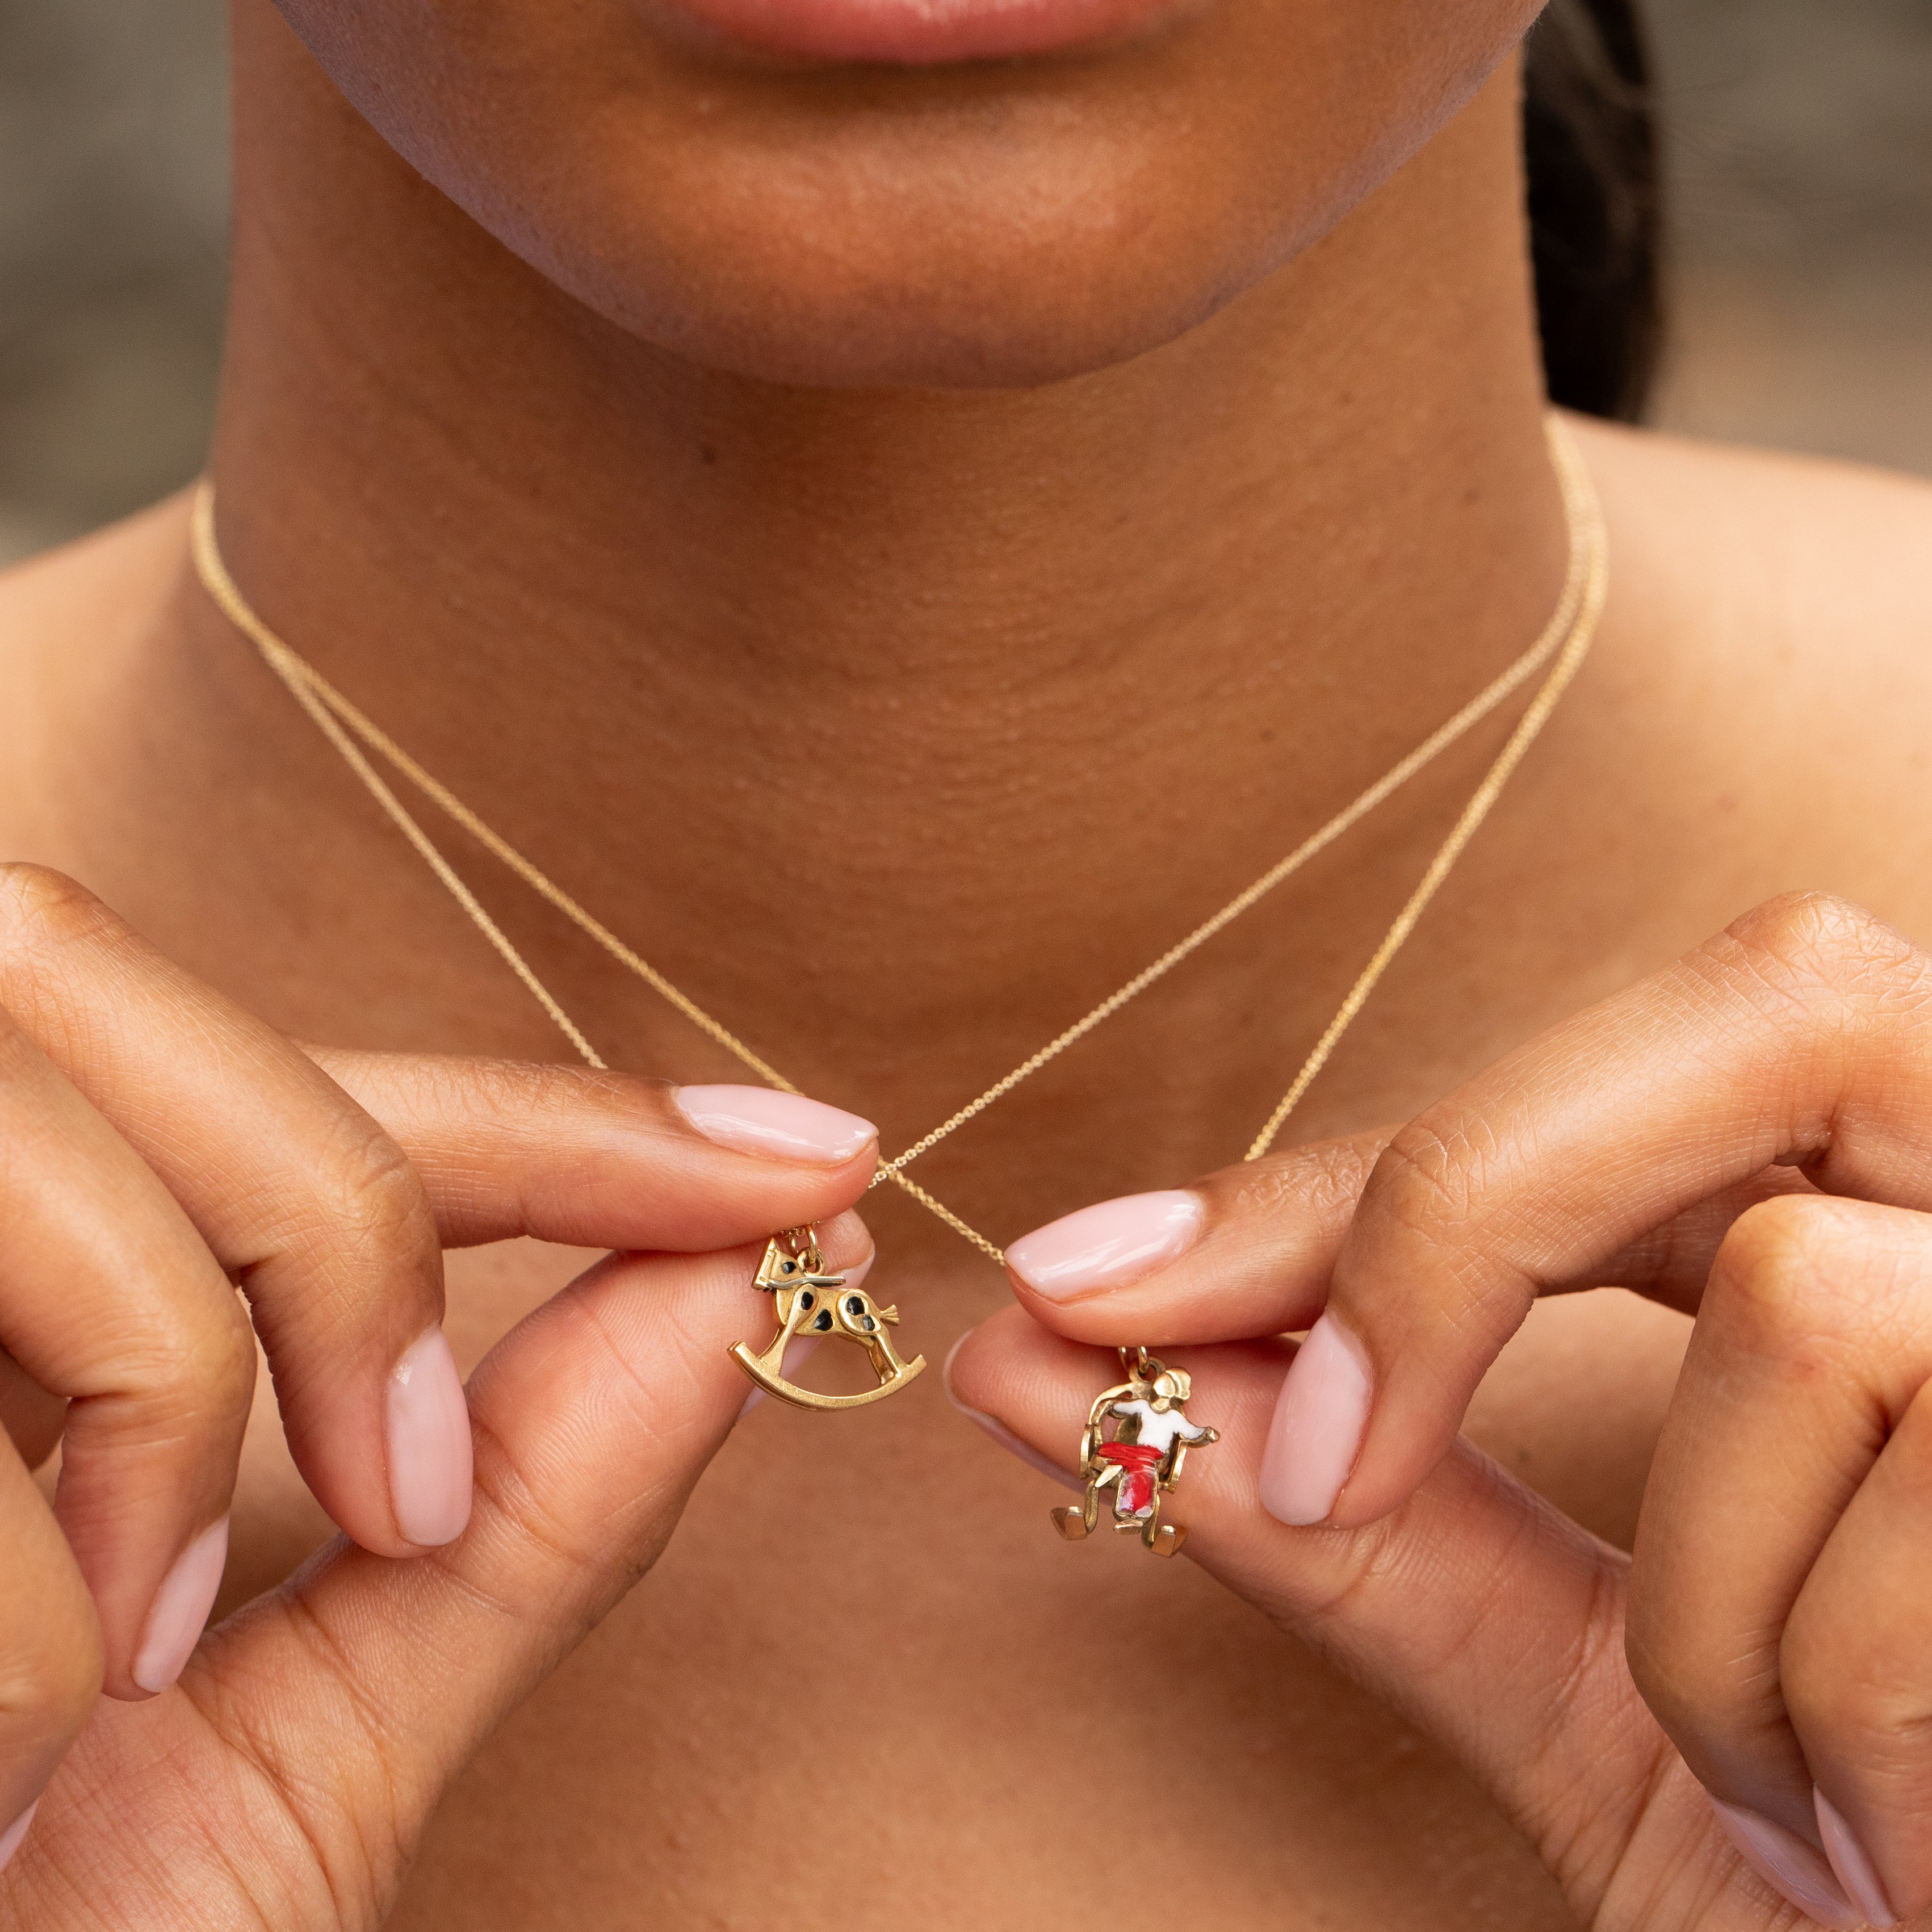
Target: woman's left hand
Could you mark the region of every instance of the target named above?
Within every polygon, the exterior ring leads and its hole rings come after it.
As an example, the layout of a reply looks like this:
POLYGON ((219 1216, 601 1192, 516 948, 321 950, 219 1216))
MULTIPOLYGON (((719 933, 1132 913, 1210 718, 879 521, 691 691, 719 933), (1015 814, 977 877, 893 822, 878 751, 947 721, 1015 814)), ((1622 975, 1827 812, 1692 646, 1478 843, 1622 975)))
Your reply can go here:
POLYGON ((1190 1462, 1182 1496, 1192 1556, 1446 1742, 1503 1802, 1592 1925, 1666 1932, 1770 1927, 1789 1916, 1760 1879, 1824 1924, 1886 1924, 1932 1904, 1932 960, 1857 908, 1809 896, 1772 902, 1667 970, 1529 1043, 1396 1133, 1302 1149, 1215 1176, 1190 1190, 1102 1204, 1016 1243, 1008 1254, 1022 1304, 969 1337, 949 1368, 956 1400, 1066 1466, 1097 1380, 1093 1345, 1143 1342, 1193 1372, 1195 1420, 1219 1427, 1221 1445, 1190 1462), (1697 1316, 1628 1560, 1520 1486, 1456 1435, 1477 1383, 1538 1294, 1621 1285, 1697 1316))

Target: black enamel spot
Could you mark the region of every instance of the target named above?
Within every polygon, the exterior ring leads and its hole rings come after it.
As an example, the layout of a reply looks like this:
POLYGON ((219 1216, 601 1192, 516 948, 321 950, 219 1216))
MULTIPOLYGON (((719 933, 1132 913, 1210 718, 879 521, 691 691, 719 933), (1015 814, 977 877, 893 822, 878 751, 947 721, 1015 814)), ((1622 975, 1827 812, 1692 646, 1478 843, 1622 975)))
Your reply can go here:
POLYGON ((862 1297, 856 1294, 846 1297, 845 1306, 848 1312, 855 1316, 861 1315, 864 1311, 865 1304, 862 1297))
POLYGON ((877 1324, 872 1317, 867 1316, 862 1318, 861 1325, 868 1332, 876 1331, 877 1324))
POLYGON ((800 1296, 800 1305, 808 1312, 815 1304, 815 1295, 808 1289, 800 1296))
POLYGON ((824 1330, 830 1329, 833 1324, 833 1318, 830 1310, 820 1312, 811 1325, 814 1330, 824 1330))

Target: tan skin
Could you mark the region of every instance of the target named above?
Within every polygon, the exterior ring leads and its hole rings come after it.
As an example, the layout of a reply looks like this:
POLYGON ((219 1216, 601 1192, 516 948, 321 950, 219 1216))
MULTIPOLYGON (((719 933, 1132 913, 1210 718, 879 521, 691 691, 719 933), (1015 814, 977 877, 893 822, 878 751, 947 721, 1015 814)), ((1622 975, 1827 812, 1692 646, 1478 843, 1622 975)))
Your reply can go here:
MULTIPOLYGON (((1687 1198, 1485 1276, 1473 1325, 1434 1403, 1376 1426, 1333 1529, 1290 1530, 1252 1492, 1283 1352, 1239 1339, 1301 1328, 1376 1274, 1370 1141, 1207 1184, 1208 1270, 1154 1280, 1111 1309, 1008 1308, 1010 1285, 888 1192, 866 1198, 880 1256, 872 1287, 934 1364, 993 1316, 956 1365, 957 1394, 1064 1464, 1104 1361, 1055 1338, 1197 1347, 1192 1411, 1223 1438, 1190 1463, 1186 1498, 1204 1560, 1054 1544, 1056 1492, 948 1408, 938 1375, 860 1418, 765 1406, 733 1429, 744 1389, 724 1345, 760 1322, 742 1286, 770 1228, 816 1216, 836 1262, 867 1168, 722 1154, 692 1132, 661 1087, 375 1054, 565 1058, 562 1044, 306 722, 193 586, 179 502, 14 574, 1 586, 8 853, 84 883, 155 955, 40 874, 16 874, 4 904, 9 1067, 52 1166, 9 1185, 67 1210, 32 1220, 4 1259, 10 1284, 58 1282, 32 1322, 11 1303, 5 1340, 95 1400, 56 1522, 10 1471, 1 1624, 29 1694, 10 1704, 0 1812, 47 1795, 1 1880, 0 1924, 1068 1924, 1135 1895, 1093 1786, 1150 1735, 1185 1768, 1133 1814, 1200 1924, 1766 1926, 1790 1910, 1730 1850, 1622 1671, 1615 1563, 1567 1532, 1525 1543, 1462 1450, 1429 1472, 1522 1286, 1616 1279, 1695 1306, 1719 1235, 1768 1183, 1700 1156, 1717 1208, 1660 1238, 1687 1198), (413 1555, 382 1484, 380 1399, 395 1354, 439 1312, 471 1377, 478 1501, 459 1540, 413 1555), (130 1677, 144 1604, 234 1483, 246 1331, 220 1286, 243 1273, 271 1341, 296 1456, 265 1378, 235 1489, 226 1606, 272 1593, 202 1644, 176 1687, 146 1698, 130 1677), (155 1315, 157 1370, 110 1360, 130 1294, 155 1315), (1338 1592, 1364 1556, 1396 1547, 1412 1589, 1338 1592), (1528 1564, 1521 1601, 1492 1617, 1473 1577, 1528 1564), (128 1422, 192 1417, 171 1462, 128 1422), (333 1533, 325 1504, 362 1547, 280 1580, 333 1533)), ((1529 10, 1227 3, 1081 55, 926 73, 798 69, 693 44, 614 0, 575 8, 237 8, 238 174, 234 324, 215 459, 224 542, 266 614, 494 823, 809 1091, 904 1143, 1124 977, 1372 778, 1522 648, 1556 596, 1561 512, 1544 455, 1514 154, 1510 48, 1529 10)), ((1932 932, 1919 856, 1932 499, 1900 481, 1580 427, 1616 558, 1595 654, 1558 718, 1294 1130, 1315 1143, 1413 1118, 1540 1030, 1647 978, 1750 907, 1824 887, 1932 932)), ((928 1184, 1000 1238, 1109 1195, 1185 1183, 1244 1145, 1497 742, 1493 729, 929 1164, 928 1184)), ((1538 1306, 1474 1397, 1471 1434, 1576 1520, 1627 1546, 1690 1324, 1620 1294, 1538 1306)), ((1736 1714, 1682 1682, 1735 1607, 1671 1569, 1689 1502, 1762 1457, 1673 1413, 1641 1686, 1713 1790, 1816 1837, 1782 1712, 1724 1759, 1736 1714)), ((613 1064, 676 1081, 730 1081, 739 1070, 463 848, 452 851, 613 1064)), ((1832 967, 1713 1102, 1660 1109, 1656 1145, 1708 1150, 1836 1014, 1847 962, 1876 958, 1908 1006, 1918 964, 1833 914, 1832 967)), ((1629 1111, 1585 1100, 1604 1051, 1504 1072, 1455 1102, 1487 1120, 1530 1093, 1513 1147, 1567 1125, 1564 1178, 1615 1162, 1629 1111)), ((1932 1895, 1904 1846, 1913 1800, 1819 1752, 1901 1907, 1932 1895)), ((1882 1271, 1918 1226, 1772 1226, 1764 1258, 1724 1264, 1747 1283, 1820 1238, 1846 1282, 1882 1271)), ((1815 1094, 1780 1153, 1844 1190, 1909 1208, 1909 1188, 1832 1175, 1815 1094)), ((1903 1682, 1922 1634, 1882 1616, 1864 1568, 1856 1625, 1903 1682)), ((16 1376, 8 1414, 28 1461, 50 1446, 50 1404, 16 1376)), ((1850 1708, 1828 1672, 1806 1678, 1808 1739, 1850 1708)), ((1807 909, 1767 916, 1780 958, 1805 956, 1807 909)), ((1504 1216, 1442 1232, 1490 1267, 1504 1216)), ((1871 1326, 1826 1379, 1867 1390, 1871 1326)), ((1505 1209, 1552 1176, 1504 1159, 1505 1209)))

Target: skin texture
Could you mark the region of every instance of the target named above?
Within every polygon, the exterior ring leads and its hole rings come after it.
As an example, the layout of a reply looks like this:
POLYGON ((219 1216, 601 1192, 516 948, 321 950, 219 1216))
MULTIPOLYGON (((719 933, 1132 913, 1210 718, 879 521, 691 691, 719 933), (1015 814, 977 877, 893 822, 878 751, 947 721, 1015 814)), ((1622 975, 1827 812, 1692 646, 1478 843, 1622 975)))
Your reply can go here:
MULTIPOLYGON (((177 1240, 210 1332, 236 1332, 223 1275, 250 1258, 194 1186, 214 1175, 241 1198, 299 1210, 336 1149, 384 1154, 374 1261, 329 1274, 340 1208, 316 1212, 290 1304, 381 1336, 290 1342, 235 1468, 240 1366, 170 1382, 208 1414, 182 1471, 148 1459, 185 1534, 232 1501, 225 1609, 266 1591, 160 1695, 93 1700, 118 1676, 160 1557, 94 1610, 78 1557, 25 1476, 58 1405, 10 1371, 4 1392, 22 1462, 4 1466, 17 1804, 60 1760, 26 1843, 0 1880, 0 1925, 905 1924, 1078 1922, 1113 1882, 1095 1767, 1111 1768, 1124 1724, 1174 1741, 1184 1766, 1132 1821, 1204 1924, 1772 1926, 1790 1922, 1712 1823, 1691 1774, 1733 1713, 1673 1688, 1724 1624, 1680 1617, 1672 1523, 1728 1472, 1714 1407, 1707 1443, 1673 1411, 1640 1562, 1634 1682, 1618 1659, 1627 1546, 1689 1324, 1736 1202, 1631 1280, 1669 1304, 1570 1297, 1538 1306, 1477 1390, 1469 1430, 1410 1498, 1350 1529, 1288 1532, 1259 1510, 1255 1475, 1286 1345, 1196 1350, 1196 1409, 1224 1438, 1190 1466, 1199 1567, 1052 1539, 1058 1496, 946 1407, 938 1374, 862 1416, 813 1418, 764 1405, 734 1427, 745 1397, 724 1345, 763 1339, 745 1282, 771 1228, 848 1207, 863 1159, 835 1172, 719 1153, 664 1107, 662 1089, 472 1060, 557 1058, 558 1042, 497 961, 190 584, 182 504, 0 584, 8 850, 80 881, 146 940, 39 872, 16 874, 4 1005, 98 1144, 64 1172, 82 1205, 13 1258, 0 1322, 76 1266, 58 1246, 121 1175, 177 1240), (477 1504, 463 1537, 434 1555, 382 1548, 376 1378, 442 1304, 476 1427, 477 1504), (91 992, 46 928, 60 908, 138 963, 91 992)), ((1522 648, 1552 602, 1562 531, 1544 454, 1514 148, 1513 8, 1204 9, 1156 34, 1040 62, 922 73, 786 68, 616 5, 238 10, 236 292, 215 466, 225 547, 269 620, 518 843, 797 1079, 902 1145, 1029 1051, 1390 764, 1522 648)), ((1582 431, 1616 557, 1612 602, 1592 662, 1298 1126, 1312 1140, 1370 1135, 1228 1184, 1250 1240, 1173 1339, 1208 1344, 1311 1315, 1367 1186, 1372 1150, 1542 1030, 1671 963, 1750 906, 1828 886, 1908 933, 1932 930, 1919 817, 1930 511, 1914 484, 1582 431), (1309 1304, 1264 1304, 1295 1263, 1309 1304)), ((1264 1114, 1492 752, 1495 733, 1450 759, 1106 1033, 932 1158, 934 1189, 1002 1238, 1108 1196, 1222 1166, 1264 1114)), ((1869 1285, 1915 1277, 1897 1220, 1740 1222, 1778 1238, 1732 1251, 1712 1309, 1767 1310, 1766 1359, 1790 1356, 1776 1286, 1804 1242, 1829 1251, 1846 1340, 1826 1372, 1868 1446, 1908 1392, 1874 1371, 1869 1285)), ((614 1064, 707 1084, 737 1072, 453 842, 511 934, 614 1064)), ((1010 1309, 962 1349, 958 1392, 1036 1454, 1064 1459, 1100 1358, 1010 1309)), ((869 1291, 935 1364, 1009 1293, 945 1231, 881 1193, 864 1203, 881 1256, 869 1291)), ((1859 1720, 1840 1674, 1753 1713, 1762 1739, 1859 1720)), ((1811 1767, 1903 1893, 1888 1801, 1811 1767)), ((1568 1079, 1540 1103, 1586 1142, 1570 1183, 1623 1150, 1568 1079)), ((1859 1624, 1858 1671, 1924 1648, 1915 1626, 1859 1624)), ((1473 1382, 1525 1298, 1504 1306, 1458 1367, 1473 1382)), ((1872 1489, 1882 1545, 1917 1490, 1872 1489)))

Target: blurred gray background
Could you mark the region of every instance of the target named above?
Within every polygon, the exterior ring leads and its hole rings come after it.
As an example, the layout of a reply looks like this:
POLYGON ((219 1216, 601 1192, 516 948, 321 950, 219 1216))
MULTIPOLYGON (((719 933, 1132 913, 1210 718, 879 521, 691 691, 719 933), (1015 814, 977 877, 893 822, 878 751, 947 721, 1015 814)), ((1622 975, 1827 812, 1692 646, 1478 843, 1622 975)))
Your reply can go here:
MULTIPOLYGON (((1675 245, 1673 348, 1656 416, 1668 428, 1878 460, 1932 474, 1932 0, 1650 0, 1671 144, 1675 245)), ((22 555, 133 508, 176 487, 195 470, 205 440, 218 348, 225 189, 221 0, 0 0, 0 562, 22 555)))

